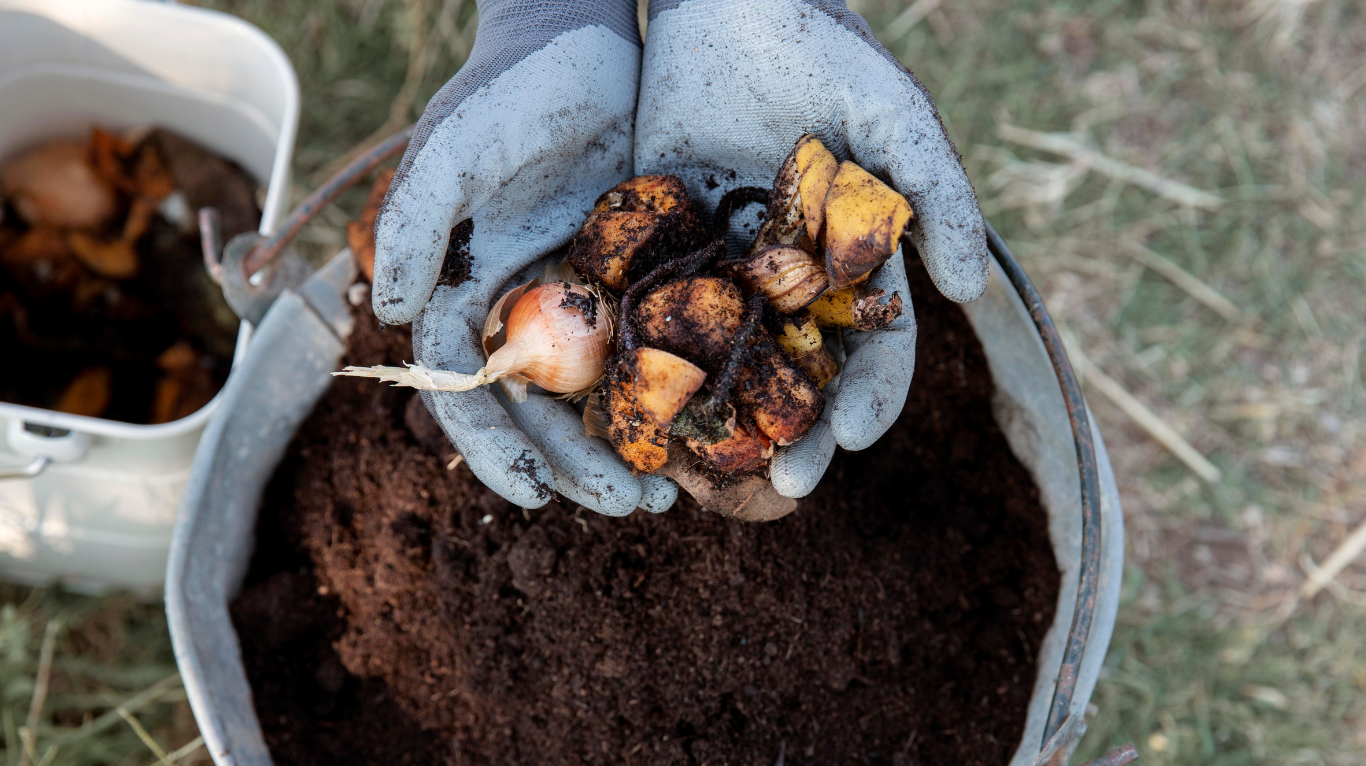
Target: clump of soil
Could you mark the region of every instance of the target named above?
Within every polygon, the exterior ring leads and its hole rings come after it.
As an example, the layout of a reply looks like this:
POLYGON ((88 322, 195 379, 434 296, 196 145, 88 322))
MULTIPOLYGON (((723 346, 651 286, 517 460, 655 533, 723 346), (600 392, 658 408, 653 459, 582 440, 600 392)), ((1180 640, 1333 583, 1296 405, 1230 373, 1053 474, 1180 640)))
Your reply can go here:
MULTIPOLYGON (((199 207, 219 210, 224 241, 241 232, 256 229, 261 215, 255 200, 256 184, 242 168, 169 131, 155 129, 134 137, 121 137, 95 128, 83 149, 79 142, 59 141, 0 160, 1 173, 58 144, 90 168, 83 184, 45 184, 47 208, 81 207, 81 188, 103 202, 87 217, 43 213, 7 174, 4 199, 0 199, 0 356, 17 374, 0 377, 0 401, 135 423, 164 423, 188 416, 208 403, 224 383, 231 365, 239 321, 204 269, 196 218, 199 207)), ((26 175, 43 176, 42 168, 26 175)))
MULTIPOLYGON (((1059 579, 1036 490, 990 415, 992 385, 980 346, 960 309, 938 295, 917 261, 910 264, 920 340, 916 378, 903 414, 890 432, 868 451, 839 454, 817 491, 784 520, 750 525, 703 512, 685 498, 667 514, 611 519, 558 503, 524 513, 482 487, 464 467, 444 468, 453 452, 432 436, 430 419, 407 391, 338 379, 302 429, 275 477, 261 511, 256 556, 233 611, 264 732, 276 763, 727 764, 814 763, 1006 763, 1018 743, 1035 677, 1034 657, 1053 616, 1059 579)), ((346 364, 394 364, 410 356, 408 336, 401 328, 378 329, 367 312, 351 341, 346 364)))

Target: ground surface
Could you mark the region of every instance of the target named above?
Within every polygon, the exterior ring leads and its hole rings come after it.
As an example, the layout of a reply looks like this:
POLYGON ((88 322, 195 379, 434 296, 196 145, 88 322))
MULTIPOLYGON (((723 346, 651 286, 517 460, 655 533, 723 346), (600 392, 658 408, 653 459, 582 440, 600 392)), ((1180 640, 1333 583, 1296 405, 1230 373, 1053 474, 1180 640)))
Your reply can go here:
MULTIPOLYGON (((1119 474, 1129 534, 1124 603, 1081 756, 1133 739, 1148 763, 1351 764, 1366 762, 1366 566, 1353 563, 1311 599, 1297 596, 1308 577, 1366 516, 1366 391, 1362 391, 1361 354, 1366 335, 1361 296, 1366 270, 1366 17, 1348 0, 1250 0, 1145 2, 852 2, 932 91, 990 217, 1014 248, 1077 349, 1106 377, 1089 376, 1088 393, 1119 474), (1218 481, 1205 482, 1139 427, 1111 380, 1221 469, 1218 481), (1181 189, 1137 177, 1134 168, 1220 196, 1214 209, 1183 208, 1181 189), (1093 154, 1042 151, 1037 137, 1008 128, 1067 133, 1093 154), (1151 252, 1180 267, 1193 281, 1163 276, 1151 252)), ((327 164, 395 116, 391 126, 410 120, 463 57, 473 36, 472 2, 425 0, 215 0, 212 5, 246 17, 280 39, 299 72, 305 105, 295 166, 299 195, 323 178, 327 164)), ((154 758, 123 721, 77 738, 56 729, 102 713, 172 670, 160 613, 119 596, 94 600, 9 589, 0 637, 0 690, 6 743, 15 743, 26 717, 47 620, 59 617, 53 678, 67 678, 85 697, 50 698, 38 730, 39 755, 65 735, 56 763, 142 763, 154 758)), ((172 690, 137 713, 163 747, 192 740, 194 727, 172 690)), ((342 247, 341 227, 360 205, 360 191, 306 233, 318 256, 342 247)))

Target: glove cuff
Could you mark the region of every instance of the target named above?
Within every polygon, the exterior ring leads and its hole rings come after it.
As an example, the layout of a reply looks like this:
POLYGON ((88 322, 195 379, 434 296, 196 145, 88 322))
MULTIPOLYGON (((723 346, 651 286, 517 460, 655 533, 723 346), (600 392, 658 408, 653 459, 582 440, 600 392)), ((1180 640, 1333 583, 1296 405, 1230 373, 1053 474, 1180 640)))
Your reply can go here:
MULTIPOLYGON (((903 71, 905 66, 877 40, 866 20, 858 13, 848 8, 847 0, 798 0, 801 4, 809 7, 814 11, 824 14, 858 36, 870 47, 903 71)), ((689 0, 649 0, 648 19, 652 22, 657 15, 685 4, 689 0)), ((747 9, 751 12, 763 13, 764 0, 748 0, 747 9)), ((786 13, 775 8, 773 12, 780 15, 786 13)), ((778 5, 770 2, 770 6, 778 5)))
POLYGON ((487 34, 503 40, 553 38, 562 33, 587 26, 602 25, 638 47, 641 43, 637 18, 637 6, 635 0, 478 0, 477 5, 479 16, 477 40, 487 34))

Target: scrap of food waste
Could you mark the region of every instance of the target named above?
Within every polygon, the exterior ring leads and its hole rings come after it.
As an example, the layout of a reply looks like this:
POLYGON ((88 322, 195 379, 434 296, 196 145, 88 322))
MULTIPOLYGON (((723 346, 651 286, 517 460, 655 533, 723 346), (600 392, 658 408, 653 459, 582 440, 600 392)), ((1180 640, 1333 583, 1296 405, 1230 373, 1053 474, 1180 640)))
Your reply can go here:
POLYGON ((358 220, 349 222, 346 227, 347 242, 361 272, 368 281, 372 281, 375 255, 374 226, 385 196, 395 174, 395 169, 389 168, 378 172, 358 220))
POLYGON ((569 248, 567 260, 547 267, 545 276, 511 290, 492 306, 483 334, 487 365, 473 374, 409 367, 349 367, 336 374, 375 378, 425 390, 464 391, 499 381, 513 402, 525 401, 529 385, 582 403, 586 434, 606 439, 635 473, 669 475, 709 510, 751 518, 775 518, 796 505, 778 496, 764 475, 776 448, 797 443, 813 426, 826 405, 822 391, 839 373, 834 328, 867 331, 882 329, 902 313, 901 296, 869 287, 870 277, 892 256, 913 213, 906 199, 851 161, 840 162, 813 136, 805 134, 785 160, 770 190, 743 186, 724 195, 709 227, 676 176, 642 176, 626 180, 601 196, 569 248), (725 237, 733 211, 755 202, 767 205, 764 220, 746 254, 728 259, 725 237))
POLYGON ((239 167, 166 130, 144 129, 121 135, 94 127, 86 140, 59 139, 45 142, 0 161, 0 351, 13 367, 27 372, 0 380, 0 400, 82 415, 157 424, 187 416, 205 405, 221 386, 231 362, 239 322, 203 269, 195 211, 200 206, 218 209, 226 237, 257 227, 256 183, 239 167))

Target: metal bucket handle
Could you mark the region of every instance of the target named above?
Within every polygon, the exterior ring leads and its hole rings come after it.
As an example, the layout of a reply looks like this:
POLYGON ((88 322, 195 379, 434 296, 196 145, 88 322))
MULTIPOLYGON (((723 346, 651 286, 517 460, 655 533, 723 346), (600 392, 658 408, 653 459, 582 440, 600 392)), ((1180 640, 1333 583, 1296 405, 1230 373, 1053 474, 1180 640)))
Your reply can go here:
MULTIPOLYGON (((1098 463, 1085 399, 1061 338, 1038 292, 1004 241, 990 223, 986 223, 988 247, 1024 303, 1044 345, 1058 379, 1074 440, 1079 471, 1082 518, 1081 563, 1076 605, 1042 738, 1042 748, 1036 764, 1066 764, 1085 730, 1080 721, 1070 718, 1069 713, 1083 655, 1089 638, 1096 609, 1101 553, 1101 498, 1098 463)), ((1137 759, 1138 754, 1131 742, 1084 766, 1122 766, 1137 759)))

